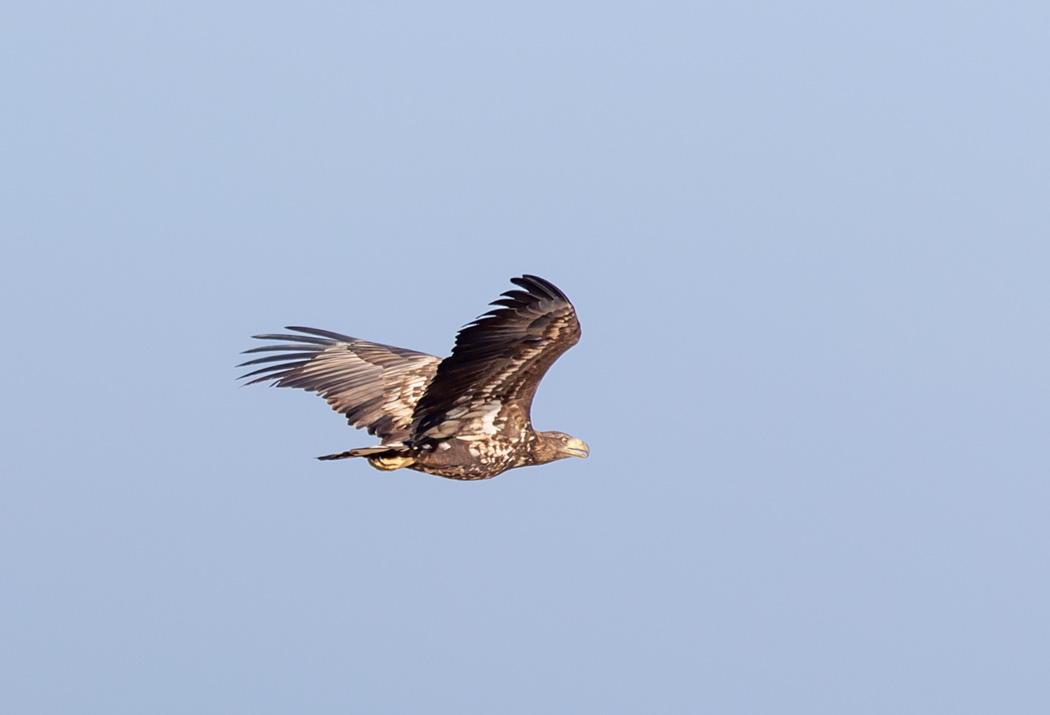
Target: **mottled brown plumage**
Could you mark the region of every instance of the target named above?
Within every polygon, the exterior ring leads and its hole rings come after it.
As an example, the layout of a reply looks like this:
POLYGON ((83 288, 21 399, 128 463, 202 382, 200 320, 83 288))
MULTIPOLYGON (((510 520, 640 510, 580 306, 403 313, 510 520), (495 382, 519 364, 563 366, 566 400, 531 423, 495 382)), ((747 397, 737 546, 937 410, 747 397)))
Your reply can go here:
POLYGON ((540 380, 556 359, 580 339, 580 326, 573 306, 559 289, 542 278, 527 275, 510 280, 522 290, 510 290, 492 304, 499 306, 460 330, 452 354, 443 360, 431 355, 365 341, 328 331, 299 327, 286 328, 299 334, 267 334, 253 337, 283 342, 251 349, 247 353, 275 352, 246 362, 242 366, 266 365, 243 376, 255 378, 246 384, 270 381, 276 386, 301 388, 319 394, 352 425, 381 437, 381 444, 320 457, 324 460, 365 456, 374 467, 385 470, 406 468, 455 479, 488 479, 514 467, 541 464, 571 456, 587 457, 587 444, 561 432, 536 432, 531 425, 531 405, 540 380))

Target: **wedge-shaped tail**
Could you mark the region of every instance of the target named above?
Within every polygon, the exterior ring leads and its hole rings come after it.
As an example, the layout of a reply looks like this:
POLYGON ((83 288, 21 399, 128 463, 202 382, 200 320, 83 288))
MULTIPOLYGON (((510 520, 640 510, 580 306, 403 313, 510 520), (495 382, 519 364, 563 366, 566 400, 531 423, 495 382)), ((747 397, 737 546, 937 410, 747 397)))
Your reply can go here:
POLYGON ((356 448, 344 452, 318 457, 319 460, 334 460, 358 457, 366 457, 371 465, 377 469, 388 471, 410 466, 416 461, 408 454, 406 449, 386 446, 373 446, 375 447, 356 448))

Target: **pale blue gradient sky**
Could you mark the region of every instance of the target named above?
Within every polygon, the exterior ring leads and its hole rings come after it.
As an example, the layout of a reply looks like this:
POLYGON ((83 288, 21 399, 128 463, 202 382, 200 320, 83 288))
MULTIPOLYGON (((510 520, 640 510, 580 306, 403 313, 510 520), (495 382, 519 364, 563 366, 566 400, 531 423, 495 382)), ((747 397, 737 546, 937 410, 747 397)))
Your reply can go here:
POLYGON ((0 12, 0 291, 5 388, 0 420, 0 711, 140 713, 933 713, 1050 713, 1050 10, 1045 3, 468 3, 300 4, 9 3, 0 12), (524 271, 550 278, 575 301, 584 338, 547 376, 533 411, 538 428, 565 430, 590 442, 593 455, 470 484, 311 458, 371 442, 305 392, 237 387, 235 365, 251 334, 306 324, 445 355, 455 334, 524 271))

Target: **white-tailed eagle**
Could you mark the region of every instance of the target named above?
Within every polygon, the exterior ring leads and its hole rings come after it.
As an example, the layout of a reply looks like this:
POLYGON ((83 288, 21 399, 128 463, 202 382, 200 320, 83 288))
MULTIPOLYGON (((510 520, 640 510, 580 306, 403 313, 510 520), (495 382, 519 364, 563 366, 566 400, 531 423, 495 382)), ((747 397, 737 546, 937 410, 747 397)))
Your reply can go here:
POLYGON ((366 457, 373 467, 383 470, 407 468, 448 478, 464 480, 488 479, 516 467, 546 463, 571 456, 586 457, 590 451, 584 442, 560 431, 536 432, 531 423, 530 409, 538 384, 555 360, 578 341, 582 331, 573 306, 558 288, 540 277, 525 275, 510 281, 523 290, 509 290, 491 304, 497 306, 460 330, 451 355, 446 358, 369 342, 337 333, 305 327, 286 327, 298 334, 266 334, 252 337, 283 342, 249 349, 246 353, 278 353, 249 360, 240 366, 266 365, 241 377, 253 378, 248 384, 271 381, 274 386, 301 388, 323 396, 333 409, 346 416, 350 424, 380 437, 382 444, 319 457, 323 460, 366 457))

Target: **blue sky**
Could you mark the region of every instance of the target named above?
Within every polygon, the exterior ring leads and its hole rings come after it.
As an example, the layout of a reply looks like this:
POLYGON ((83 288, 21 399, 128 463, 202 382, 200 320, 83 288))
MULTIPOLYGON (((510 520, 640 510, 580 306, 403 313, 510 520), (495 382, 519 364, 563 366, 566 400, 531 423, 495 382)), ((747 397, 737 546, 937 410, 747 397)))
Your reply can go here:
POLYGON ((0 115, 0 298, 5 307, 0 502, 0 710, 10 713, 413 713, 417 712, 1044 713, 1050 705, 1050 525, 1050 280, 1049 11, 1044 3, 524 3, 252 4, 192 3, 11 3, 0 14, 3 111, 0 115), (372 441, 301 391, 238 387, 235 365, 251 334, 306 324, 444 356, 458 330, 525 271, 551 279, 576 303, 584 339, 547 374, 532 413, 538 428, 568 431, 591 444, 591 458, 514 471, 481 484, 312 459, 372 441))

